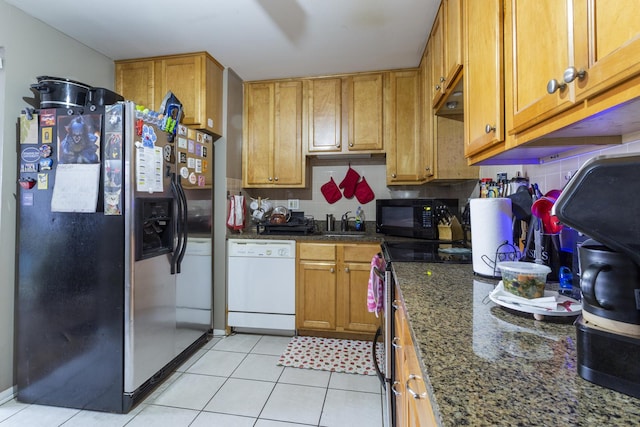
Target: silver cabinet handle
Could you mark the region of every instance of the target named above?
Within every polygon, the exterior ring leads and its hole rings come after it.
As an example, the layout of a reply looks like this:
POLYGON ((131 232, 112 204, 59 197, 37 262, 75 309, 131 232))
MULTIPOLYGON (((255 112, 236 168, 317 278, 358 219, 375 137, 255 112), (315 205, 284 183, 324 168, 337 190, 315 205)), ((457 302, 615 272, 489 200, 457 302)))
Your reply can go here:
POLYGON ((402 393, 395 388, 401 384, 397 381, 394 381, 391 387, 391 389, 393 393, 396 397, 401 395, 402 393))
POLYGON ((441 83, 445 81, 446 80, 445 77, 441 76, 440 79, 439 79, 441 83))
POLYGON ((578 71, 575 67, 571 66, 565 70, 563 75, 563 79, 565 83, 572 83, 577 77, 580 81, 581 80, 586 76, 586 70, 582 70, 578 71))
POLYGON ((392 307, 396 310, 398 310, 400 306, 399 304, 400 304, 399 300, 393 300, 392 305, 392 307))
POLYGON ((489 124, 488 123, 485 127, 485 133, 490 134, 488 133, 494 132, 496 131, 496 127, 489 124))
POLYGON ((344 273, 349 273, 350 271, 349 267, 346 267, 344 271, 346 272, 344 273))
POLYGON ((428 166, 426 167, 425 168, 426 171, 430 171, 432 169, 428 166))
POLYGON ((271 181, 269 182, 273 181, 273 178, 272 177, 268 177, 268 181, 271 181))
POLYGON ((392 173, 391 176, 392 178, 396 178, 397 177, 395 173, 392 173))
POLYGON ((441 87, 440 85, 435 85, 435 90, 438 91, 442 88, 441 87))
POLYGON ((277 182, 279 178, 277 177, 275 177, 275 181, 277 182))
POLYGON ((414 374, 410 374, 406 382, 406 388, 407 390, 411 395, 414 399, 422 399, 427 398, 427 394, 426 391, 421 393, 416 392, 410 387, 409 383, 414 380, 418 380, 422 381, 423 379, 419 376, 414 374))
POLYGON ((547 87, 547 93, 552 94, 558 90, 564 90, 566 87, 566 83, 562 82, 562 83, 558 82, 556 79, 552 79, 548 82, 547 87))
POLYGON ((394 337, 391 342, 392 346, 396 349, 402 348, 402 347, 399 343, 400 338, 398 337, 394 337))
POLYGON ((349 143, 349 147, 353 147, 354 145, 354 143, 349 143))
POLYGON ((332 266, 330 269, 331 274, 332 273, 336 272, 335 271, 335 270, 332 266))

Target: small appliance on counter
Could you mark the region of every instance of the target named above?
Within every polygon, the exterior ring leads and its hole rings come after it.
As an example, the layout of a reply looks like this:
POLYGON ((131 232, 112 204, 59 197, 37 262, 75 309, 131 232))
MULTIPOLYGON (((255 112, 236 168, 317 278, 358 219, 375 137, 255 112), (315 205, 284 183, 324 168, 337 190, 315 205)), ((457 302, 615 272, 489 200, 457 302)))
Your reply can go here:
POLYGON ((640 354, 640 235, 640 155, 619 155, 615 156, 598 156, 586 162, 567 185, 555 203, 553 212, 564 224, 596 240, 587 240, 578 248, 581 286, 583 299, 583 312, 576 322, 577 334, 578 372, 581 377, 591 382, 635 397, 640 398, 640 366, 637 359, 640 354))
POLYGON ((391 236, 397 236, 431 240, 439 240, 438 226, 441 221, 445 222, 458 215, 458 199, 433 199, 425 198, 423 199, 376 199, 376 232, 391 236))

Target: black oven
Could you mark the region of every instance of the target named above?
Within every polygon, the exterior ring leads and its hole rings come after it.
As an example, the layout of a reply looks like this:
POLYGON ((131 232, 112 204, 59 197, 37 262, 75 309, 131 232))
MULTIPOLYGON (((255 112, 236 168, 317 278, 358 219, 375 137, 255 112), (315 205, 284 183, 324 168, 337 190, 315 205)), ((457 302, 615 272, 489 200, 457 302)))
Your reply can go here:
POLYGON ((376 199, 376 232, 391 236, 398 236, 432 240, 438 240, 438 222, 445 221, 458 214, 458 199, 436 199, 424 198, 422 199, 376 199))

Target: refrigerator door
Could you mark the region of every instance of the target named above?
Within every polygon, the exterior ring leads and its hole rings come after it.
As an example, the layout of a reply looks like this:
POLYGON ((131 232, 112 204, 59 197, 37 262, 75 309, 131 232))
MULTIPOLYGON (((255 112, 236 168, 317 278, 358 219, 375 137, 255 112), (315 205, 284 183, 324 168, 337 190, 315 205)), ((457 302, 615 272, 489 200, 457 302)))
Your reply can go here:
MULTIPOLYGON (((72 167, 65 173, 75 173, 100 164, 79 163, 94 159, 101 153, 99 149, 76 150, 64 145, 75 127, 100 134, 99 129, 103 124, 102 110, 83 115, 71 114, 66 109, 42 110, 30 121, 24 115, 21 119, 18 165, 20 184, 17 188, 18 205, 17 274, 15 309, 16 376, 18 400, 22 402, 114 412, 122 412, 123 356, 122 334, 124 315, 124 267, 125 263, 124 220, 123 215, 104 215, 104 199, 91 203, 60 193, 57 204, 61 211, 51 211, 54 188, 61 189, 65 171, 59 170, 58 166, 68 160, 72 167), (62 211, 78 208, 77 201, 84 207, 93 207, 95 212, 62 211)), ((95 193, 100 187, 98 174, 83 176, 83 183, 95 193)), ((96 146, 97 139, 91 136, 89 143, 96 146)), ((78 132, 78 141, 88 135, 78 132)))
POLYGON ((171 183, 172 163, 168 161, 172 149, 166 133, 161 130, 148 118, 136 113, 134 104, 126 101, 124 118, 125 134, 125 184, 124 193, 125 221, 126 259, 124 289, 124 393, 131 395, 173 360, 176 337, 176 275, 172 273, 172 258, 175 251, 178 207, 171 183), (173 247, 162 250, 166 243, 173 247))

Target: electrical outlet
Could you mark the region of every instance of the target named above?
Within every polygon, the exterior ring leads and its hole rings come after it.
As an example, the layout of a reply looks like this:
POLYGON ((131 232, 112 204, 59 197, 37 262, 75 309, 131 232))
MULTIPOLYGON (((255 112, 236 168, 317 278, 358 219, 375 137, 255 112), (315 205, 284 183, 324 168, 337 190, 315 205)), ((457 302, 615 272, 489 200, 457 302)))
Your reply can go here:
POLYGON ((291 210, 295 210, 299 209, 299 199, 288 199, 288 209, 291 210))

